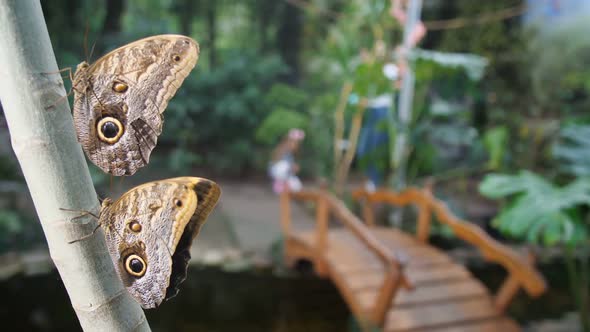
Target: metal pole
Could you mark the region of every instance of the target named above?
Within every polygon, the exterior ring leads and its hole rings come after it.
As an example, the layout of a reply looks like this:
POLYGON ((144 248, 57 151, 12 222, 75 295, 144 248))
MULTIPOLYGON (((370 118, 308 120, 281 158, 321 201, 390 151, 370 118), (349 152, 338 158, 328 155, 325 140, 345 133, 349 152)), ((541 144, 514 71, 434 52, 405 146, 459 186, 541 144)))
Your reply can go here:
MULTIPOLYGON (((405 185, 408 148, 408 136, 409 126, 411 119, 415 76, 410 66, 407 66, 402 78, 402 85, 398 105, 398 129, 395 142, 394 155, 394 166, 395 172, 393 185, 397 189, 402 189, 405 185)), ((404 29, 404 36, 401 55, 403 57, 402 61, 407 61, 407 57, 411 49, 412 45, 411 35, 419 19, 422 5, 422 0, 409 0, 409 4, 407 12, 407 17, 404 29)))

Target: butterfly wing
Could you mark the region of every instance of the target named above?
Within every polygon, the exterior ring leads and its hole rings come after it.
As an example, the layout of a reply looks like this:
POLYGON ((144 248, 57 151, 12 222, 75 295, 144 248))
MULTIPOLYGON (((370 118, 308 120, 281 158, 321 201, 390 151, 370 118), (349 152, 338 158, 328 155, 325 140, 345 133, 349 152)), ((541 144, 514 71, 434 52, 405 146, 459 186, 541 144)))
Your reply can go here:
POLYGON ((198 44, 189 37, 177 35, 160 35, 143 39, 124 46, 107 54, 90 66, 84 63, 79 65, 74 76, 74 121, 78 135, 78 139, 90 160, 104 171, 117 176, 133 174, 149 162, 150 155, 162 130, 163 119, 162 114, 171 99, 197 62, 199 50, 198 44))
POLYGON ((118 200, 104 208, 99 219, 105 230, 107 245, 117 271, 128 290, 144 308, 155 308, 165 299, 176 295, 178 286, 185 278, 190 255, 189 250, 193 240, 215 206, 220 196, 220 188, 213 182, 206 179, 190 177, 184 177, 147 183, 132 189, 126 193, 118 200))

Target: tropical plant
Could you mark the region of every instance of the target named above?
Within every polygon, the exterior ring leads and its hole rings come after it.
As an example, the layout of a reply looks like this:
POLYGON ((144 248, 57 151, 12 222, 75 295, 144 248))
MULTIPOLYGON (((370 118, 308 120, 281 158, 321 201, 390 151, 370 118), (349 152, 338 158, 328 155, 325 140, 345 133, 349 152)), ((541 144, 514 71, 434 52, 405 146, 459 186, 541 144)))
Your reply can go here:
POLYGON ((586 177, 578 178, 567 185, 560 187, 533 173, 527 171, 523 171, 516 175, 489 174, 480 185, 480 192, 485 196, 495 199, 507 199, 508 203, 494 220, 493 225, 507 235, 533 243, 548 246, 563 246, 572 295, 576 302, 584 331, 590 331, 590 268, 589 264, 590 254, 589 246, 590 238, 590 178, 586 177))
POLYGON ((558 164, 560 172, 574 176, 590 176, 590 125, 572 124, 561 129, 559 133, 558 140, 553 147, 553 156, 560 162, 558 164))

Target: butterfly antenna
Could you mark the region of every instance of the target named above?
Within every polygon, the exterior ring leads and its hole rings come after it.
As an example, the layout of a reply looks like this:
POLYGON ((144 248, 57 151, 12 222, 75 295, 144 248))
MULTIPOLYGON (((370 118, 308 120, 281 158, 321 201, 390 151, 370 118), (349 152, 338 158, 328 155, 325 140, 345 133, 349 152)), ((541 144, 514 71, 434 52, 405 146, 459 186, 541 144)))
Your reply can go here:
POLYGON ((89 26, 88 21, 86 21, 85 28, 83 44, 84 49, 84 53, 87 63, 89 59, 88 54, 88 47, 87 49, 88 42, 88 38, 89 26))
POLYGON ((92 48, 91 46, 90 54, 89 54, 87 62, 89 62, 92 57, 93 54, 95 49, 96 43, 96 39, 93 43, 92 48))

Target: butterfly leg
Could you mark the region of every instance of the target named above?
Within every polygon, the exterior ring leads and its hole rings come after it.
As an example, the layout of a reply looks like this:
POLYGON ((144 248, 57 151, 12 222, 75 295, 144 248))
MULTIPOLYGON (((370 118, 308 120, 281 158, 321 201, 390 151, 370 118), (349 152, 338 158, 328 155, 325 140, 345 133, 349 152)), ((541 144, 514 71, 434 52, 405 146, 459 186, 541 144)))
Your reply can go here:
POLYGON ((89 238, 95 234, 96 232, 100 227, 101 226, 100 223, 99 223, 90 234, 85 235, 78 239, 70 241, 68 241, 68 244, 71 244, 82 241, 89 238))
MULTIPOLYGON (((40 75, 45 76, 47 76, 55 74, 60 74, 64 72, 68 73, 66 77, 60 76, 62 80, 56 84, 60 85, 58 86, 63 86, 63 81, 65 78, 69 78, 73 83, 73 75, 71 66, 60 70, 54 72, 40 73, 40 75)), ((72 92, 72 88, 68 93, 68 94, 59 98, 51 105, 45 107, 45 110, 51 110, 55 108, 56 106, 60 104, 70 96, 72 92)))
POLYGON ((64 72, 68 72, 70 74, 66 77, 68 77, 72 78, 72 69, 71 67, 67 67, 53 72, 43 72, 40 74, 46 76, 56 74, 60 74, 64 72))
POLYGON ((59 209, 63 211, 76 212, 81 213, 81 214, 71 219, 73 220, 81 218, 89 215, 95 218, 95 219, 99 219, 99 217, 90 211, 73 209, 59 208, 59 209))
MULTIPOLYGON (((99 219, 99 217, 93 213, 89 211, 73 209, 59 208, 59 209, 63 211, 76 212, 80 213, 80 215, 74 217, 70 220, 80 219, 79 218, 90 215, 91 216, 97 219, 99 219)), ((85 235, 78 239, 72 241, 68 241, 68 244, 72 244, 86 239, 94 235, 98 229, 101 226, 100 221, 90 234, 85 235)))
POLYGON ((45 108, 46 111, 52 110, 58 105, 67 100, 67 98, 71 95, 74 90, 72 88, 69 93, 64 96, 62 96, 56 101, 53 104, 46 107, 45 108))

